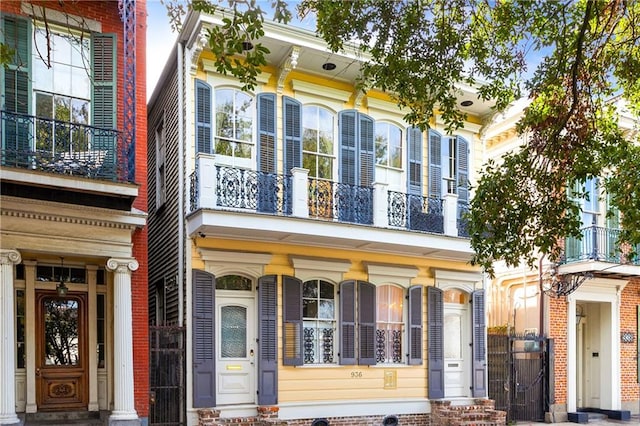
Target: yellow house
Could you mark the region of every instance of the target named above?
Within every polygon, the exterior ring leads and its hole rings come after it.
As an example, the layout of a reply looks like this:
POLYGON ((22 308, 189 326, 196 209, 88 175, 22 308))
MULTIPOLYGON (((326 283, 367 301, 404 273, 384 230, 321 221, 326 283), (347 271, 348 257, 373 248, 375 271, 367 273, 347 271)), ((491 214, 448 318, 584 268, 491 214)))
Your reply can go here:
MULTIPOLYGON (((389 95, 378 90, 360 91, 355 86, 364 57, 354 46, 333 54, 314 32, 268 22, 260 42, 271 50, 254 92, 244 91, 236 79, 218 73, 207 45, 206 28, 221 24, 221 17, 190 13, 148 106, 149 250, 150 314, 153 329, 186 329, 186 417, 188 425, 211 418, 274 417, 291 425, 326 424, 343 417, 354 423, 427 424, 434 400, 449 400, 458 405, 486 396, 484 281, 482 273, 468 263, 472 255, 464 219, 470 188, 483 155, 479 137, 483 120, 492 110, 471 87, 460 87, 459 100, 469 117, 463 129, 448 135, 438 118, 427 132, 411 126, 389 95)), ((156 406, 164 403, 156 392, 156 406)))

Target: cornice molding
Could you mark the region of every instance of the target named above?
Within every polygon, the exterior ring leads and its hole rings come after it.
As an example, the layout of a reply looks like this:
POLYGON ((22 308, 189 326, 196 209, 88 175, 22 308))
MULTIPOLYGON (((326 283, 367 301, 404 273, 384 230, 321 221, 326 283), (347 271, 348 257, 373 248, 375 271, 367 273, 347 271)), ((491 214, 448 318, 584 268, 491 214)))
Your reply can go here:
POLYGON ((284 87, 284 82, 286 78, 291 71, 296 68, 298 59, 300 54, 300 47, 293 45, 288 54, 282 64, 280 65, 279 70, 277 86, 277 93, 282 94, 284 87))

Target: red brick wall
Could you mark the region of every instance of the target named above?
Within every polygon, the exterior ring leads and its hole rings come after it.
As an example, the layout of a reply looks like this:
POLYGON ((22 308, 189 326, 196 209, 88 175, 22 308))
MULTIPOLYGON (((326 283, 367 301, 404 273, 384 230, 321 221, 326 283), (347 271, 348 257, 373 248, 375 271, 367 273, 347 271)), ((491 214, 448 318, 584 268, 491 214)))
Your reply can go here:
POLYGON ((640 400, 640 394, 638 382, 637 360, 638 336, 637 330, 638 326, 637 321, 637 306, 640 305, 640 277, 630 281, 623 291, 621 296, 620 319, 620 332, 633 332, 634 338, 632 343, 620 343, 621 382, 621 402, 636 401, 640 400))
POLYGON ((567 331, 566 327, 567 321, 567 304, 565 298, 557 298, 553 297, 548 299, 549 305, 549 326, 548 337, 554 339, 554 379, 555 401, 551 401, 552 404, 567 404, 567 398, 567 331))
MULTIPOLYGON (((133 337, 134 363, 134 381, 135 409, 140 417, 147 417, 149 409, 149 373, 147 273, 147 228, 133 232, 133 255, 141 266, 132 275, 133 337)), ((136 132, 135 136, 136 166, 135 180, 139 187, 139 195, 133 206, 142 211, 146 211, 147 202, 146 165, 147 152, 146 145, 146 41, 146 0, 136 0, 136 107, 136 132)), ((117 83, 117 125, 119 130, 123 130, 124 102, 124 26, 120 18, 117 0, 105 1, 84 0, 64 1, 32 1, 33 5, 39 5, 95 20, 102 24, 102 33, 117 33, 118 70, 117 83)), ((21 1, 0 1, 0 11, 21 15, 21 1)))

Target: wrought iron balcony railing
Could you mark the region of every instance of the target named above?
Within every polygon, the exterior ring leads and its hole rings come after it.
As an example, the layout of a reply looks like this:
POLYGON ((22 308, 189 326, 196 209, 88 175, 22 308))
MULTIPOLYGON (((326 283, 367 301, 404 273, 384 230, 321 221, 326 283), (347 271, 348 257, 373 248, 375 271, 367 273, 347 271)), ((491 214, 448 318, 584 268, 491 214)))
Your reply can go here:
POLYGON ((1 166, 43 171, 51 173, 86 177, 92 179, 109 180, 119 182, 133 182, 129 175, 127 156, 127 148, 119 130, 99 128, 92 126, 4 111, 0 111, 0 134, 2 138, 1 166))
POLYGON ((275 215, 308 218, 347 223, 354 223, 384 228, 402 228, 415 231, 466 237, 467 231, 464 213, 468 207, 466 203, 459 203, 456 195, 448 195, 443 200, 387 190, 385 184, 375 184, 370 188, 307 177, 309 173, 303 169, 294 169, 291 175, 280 175, 218 164, 214 156, 199 154, 194 172, 189 177, 190 212, 200 209, 241 210, 275 215))
POLYGON ((594 225, 586 227, 582 229, 582 234, 580 238, 571 237, 565 239, 565 248, 564 259, 565 263, 587 260, 594 260, 613 263, 627 263, 640 264, 637 253, 633 259, 628 258, 629 248, 624 248, 619 244, 618 239, 620 233, 620 229, 600 227, 594 225))

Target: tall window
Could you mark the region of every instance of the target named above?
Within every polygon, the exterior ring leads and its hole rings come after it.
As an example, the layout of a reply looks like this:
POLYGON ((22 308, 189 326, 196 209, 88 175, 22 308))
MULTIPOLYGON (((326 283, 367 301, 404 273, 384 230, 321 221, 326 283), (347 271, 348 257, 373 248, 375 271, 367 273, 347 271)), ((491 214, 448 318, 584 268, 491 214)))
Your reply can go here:
POLYGON ((335 287, 332 283, 321 280, 312 280, 303 283, 303 337, 304 341, 303 356, 305 364, 322 364, 333 363, 337 361, 335 351, 335 321, 336 308, 335 287))
MULTIPOLYGON (((51 119, 85 125, 90 124, 91 81, 89 67, 91 59, 90 50, 90 36, 49 25, 48 33, 43 26, 35 26, 32 53, 33 75, 32 79, 35 113, 38 118, 51 119)), ((47 120, 38 120, 36 131, 36 149, 54 154, 63 152, 86 151, 89 147, 89 138, 80 129, 59 125, 47 120)))
POLYGON ((253 142, 254 100, 251 96, 239 90, 233 89, 217 89, 215 93, 215 153, 222 155, 238 158, 252 158, 253 142))
POLYGON ((304 106, 303 111, 303 167, 309 170, 309 176, 329 180, 333 178, 334 130, 334 117, 331 112, 323 108, 316 106, 304 106))
POLYGON ((399 287, 391 285, 383 285, 376 288, 377 307, 376 344, 376 363, 402 363, 403 329, 404 320, 403 316, 404 310, 404 290, 399 287))
POLYGON ((377 122, 375 124, 375 146, 376 164, 389 167, 400 168, 402 167, 402 132, 400 128, 389 123, 377 122))

